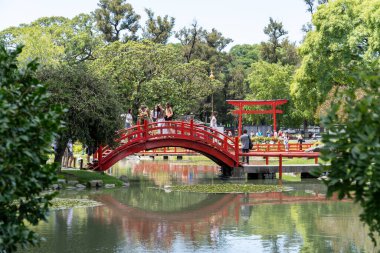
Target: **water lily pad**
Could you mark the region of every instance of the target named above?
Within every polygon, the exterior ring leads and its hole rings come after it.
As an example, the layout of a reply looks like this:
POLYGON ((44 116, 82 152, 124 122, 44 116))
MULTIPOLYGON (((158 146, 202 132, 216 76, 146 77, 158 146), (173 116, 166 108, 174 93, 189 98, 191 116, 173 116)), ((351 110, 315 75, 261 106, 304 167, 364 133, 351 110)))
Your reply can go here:
POLYGON ((275 185, 264 185, 242 184, 211 184, 213 185, 207 184, 200 184, 196 185, 179 185, 171 186, 170 189, 174 191, 188 192, 209 193, 242 193, 263 192, 277 192, 282 191, 282 187, 275 185))
POLYGON ((50 210, 68 209, 70 208, 89 207, 93 207, 103 205, 102 203, 93 200, 85 199, 78 199, 60 198, 54 198, 51 202, 52 204, 50 208, 50 210))

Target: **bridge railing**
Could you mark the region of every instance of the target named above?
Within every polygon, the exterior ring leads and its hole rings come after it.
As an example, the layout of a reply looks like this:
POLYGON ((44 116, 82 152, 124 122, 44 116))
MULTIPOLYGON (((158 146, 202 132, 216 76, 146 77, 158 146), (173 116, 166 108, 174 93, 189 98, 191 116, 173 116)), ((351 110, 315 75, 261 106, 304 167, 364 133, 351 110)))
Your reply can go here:
MULTIPOLYGON (((235 139, 231 138, 224 134, 204 125, 196 124, 191 120, 190 122, 180 121, 174 121, 156 122, 148 123, 146 120, 143 125, 136 125, 129 128, 120 130, 118 133, 120 137, 115 141, 124 144, 131 145, 142 141, 172 138, 176 138, 193 141, 202 142, 218 149, 229 153, 234 156, 236 156, 236 145, 240 145, 235 139)), ((103 156, 110 148, 107 146, 102 149, 103 156)))
MULTIPOLYGON (((263 152, 284 151, 285 151, 285 147, 283 143, 279 142, 275 143, 277 144, 263 144, 257 143, 253 144, 253 149, 254 151, 263 152)), ((289 151, 302 151, 309 148, 315 144, 311 143, 305 143, 301 144, 297 143, 289 143, 288 146, 289 147, 289 151)))

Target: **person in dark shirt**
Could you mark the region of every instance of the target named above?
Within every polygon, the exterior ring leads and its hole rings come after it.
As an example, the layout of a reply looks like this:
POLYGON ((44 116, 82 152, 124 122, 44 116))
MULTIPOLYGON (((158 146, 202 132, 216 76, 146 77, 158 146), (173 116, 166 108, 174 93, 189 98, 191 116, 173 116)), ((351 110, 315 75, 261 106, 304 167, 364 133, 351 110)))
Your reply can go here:
MULTIPOLYGON (((249 151, 249 146, 250 138, 248 134, 246 129, 243 130, 243 135, 240 136, 240 140, 242 147, 242 152, 244 153, 248 153, 249 151)), ((243 156, 243 164, 245 161, 248 165, 249 163, 249 156, 243 156)))

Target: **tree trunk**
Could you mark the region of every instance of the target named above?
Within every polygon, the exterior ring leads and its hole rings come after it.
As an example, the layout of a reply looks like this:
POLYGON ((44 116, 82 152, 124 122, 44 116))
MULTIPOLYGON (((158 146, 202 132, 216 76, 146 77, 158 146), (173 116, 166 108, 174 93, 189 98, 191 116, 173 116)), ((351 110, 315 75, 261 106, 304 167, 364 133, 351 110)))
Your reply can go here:
POLYGON ((308 121, 306 120, 304 120, 303 124, 304 138, 305 139, 307 134, 307 130, 306 132, 308 125, 308 121))
POLYGON ((61 139, 61 137, 59 137, 56 141, 56 148, 55 153, 54 162, 58 164, 58 171, 56 172, 60 173, 61 171, 62 164, 62 160, 66 147, 66 145, 68 141, 68 139, 61 139))

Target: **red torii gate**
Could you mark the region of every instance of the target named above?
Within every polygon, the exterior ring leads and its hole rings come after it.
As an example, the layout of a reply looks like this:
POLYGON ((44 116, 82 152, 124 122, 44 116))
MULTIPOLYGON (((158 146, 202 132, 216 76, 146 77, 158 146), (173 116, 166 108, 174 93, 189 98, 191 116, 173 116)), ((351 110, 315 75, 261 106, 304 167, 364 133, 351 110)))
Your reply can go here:
POLYGON ((288 100, 286 99, 279 99, 275 100, 258 100, 254 101, 240 100, 227 100, 227 103, 240 108, 231 112, 237 115, 238 113, 239 119, 238 133, 240 137, 242 133, 242 115, 245 114, 273 114, 273 129, 275 130, 277 129, 276 120, 276 115, 277 113, 281 114, 284 112, 281 110, 276 109, 276 106, 284 104, 288 102, 288 100), (267 105, 272 106, 272 109, 268 110, 244 110, 244 106, 256 106, 258 105, 267 105))

